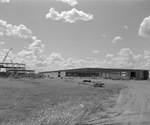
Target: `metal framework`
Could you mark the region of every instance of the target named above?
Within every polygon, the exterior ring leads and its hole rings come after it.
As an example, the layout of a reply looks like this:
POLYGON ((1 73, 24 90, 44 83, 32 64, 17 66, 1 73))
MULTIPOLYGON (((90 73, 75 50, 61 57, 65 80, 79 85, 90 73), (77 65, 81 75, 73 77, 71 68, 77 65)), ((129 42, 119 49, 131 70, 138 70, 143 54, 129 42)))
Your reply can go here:
POLYGON ((22 63, 14 63, 10 62, 12 63, 0 63, 0 67, 0 71, 3 71, 1 69, 5 69, 6 72, 4 73, 6 74, 3 74, 4 72, 1 72, 0 76, 5 76, 5 75, 11 77, 25 76, 29 76, 35 74, 35 70, 26 70, 26 65, 22 63), (1 75, 2 73, 3 75, 1 75))
POLYGON ((10 59, 11 63, 5 63, 6 59, 7 59, 8 55, 12 50, 14 48, 11 48, 6 54, 3 60, 0 64, 0 76, 5 77, 3 76, 9 77, 13 77, 26 76, 30 76, 35 74, 35 70, 26 70, 26 65, 22 63, 13 63, 12 59, 11 61, 10 59), (2 69, 4 69, 4 70, 2 73, 2 69))
POLYGON ((21 69, 25 69, 25 67, 26 65, 22 63, 0 63, 0 69, 2 69, 2 68, 7 70, 5 71, 9 70, 16 69, 18 68, 18 70, 21 69), (12 65, 13 65, 13 66, 12 67, 12 65))
POLYGON ((11 48, 6 54, 2 62, 3 63, 4 63, 8 55, 12 50, 14 48, 11 48))

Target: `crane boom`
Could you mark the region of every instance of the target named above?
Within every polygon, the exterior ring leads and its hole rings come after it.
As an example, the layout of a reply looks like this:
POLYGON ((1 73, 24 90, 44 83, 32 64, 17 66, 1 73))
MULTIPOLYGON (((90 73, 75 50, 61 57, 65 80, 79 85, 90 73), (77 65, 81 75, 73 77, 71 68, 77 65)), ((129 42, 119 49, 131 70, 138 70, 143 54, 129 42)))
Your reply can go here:
POLYGON ((13 48, 11 48, 6 54, 2 62, 3 63, 4 63, 9 53, 10 53, 13 48))

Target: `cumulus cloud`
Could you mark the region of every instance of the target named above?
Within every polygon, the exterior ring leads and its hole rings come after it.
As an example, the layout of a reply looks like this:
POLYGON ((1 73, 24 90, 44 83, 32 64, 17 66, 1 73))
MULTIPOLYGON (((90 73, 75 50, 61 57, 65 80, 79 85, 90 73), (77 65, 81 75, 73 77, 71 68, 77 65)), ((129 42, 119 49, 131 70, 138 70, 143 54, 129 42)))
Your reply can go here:
MULTIPOLYGON (((128 48, 122 48, 118 53, 114 54, 107 54, 104 60, 99 60, 94 58, 80 59, 69 58, 67 59, 63 58, 63 56, 59 53, 52 53, 48 56, 44 56, 44 54, 42 53, 38 55, 41 56, 42 54, 42 58, 37 58, 35 53, 32 52, 34 51, 28 50, 23 50, 17 54, 10 53, 6 61, 6 62, 10 62, 10 60, 14 60, 12 61, 15 62, 25 63, 28 69, 34 69, 38 72, 39 71, 61 70, 64 69, 83 68, 91 67, 98 68, 120 68, 143 69, 150 69, 150 51, 146 50, 145 50, 143 54, 136 54, 128 48)), ((2 49, 4 50, 0 51, 0 59, 1 61, 8 50, 6 49, 2 49)), ((37 44, 35 44, 31 46, 37 46, 37 44)))
POLYGON ((106 34, 101 34, 101 37, 106 37, 106 34))
POLYGON ((77 0, 57 0, 55 1, 59 1, 69 4, 70 6, 74 6, 78 4, 77 0))
POLYGON ((46 62, 45 64, 46 58, 47 57, 43 54, 44 53, 40 51, 36 48, 35 50, 35 48, 31 50, 23 50, 17 54, 16 54, 15 58, 13 58, 11 59, 15 62, 25 63, 27 67, 27 69, 33 69, 37 71, 43 70, 47 70, 45 69, 46 67, 46 62), (41 67, 42 63, 43 64, 42 70, 41 68, 41 67))
POLYGON ((27 40, 31 42, 30 43, 27 48, 30 52, 31 50, 33 54, 37 59, 42 59, 43 57, 43 51, 45 47, 45 46, 41 40, 37 39, 37 37, 32 35, 32 31, 25 26, 26 25, 21 24, 17 26, 17 25, 8 24, 6 21, 0 20, 0 31, 1 35, 11 36, 13 37, 22 38, 27 40))
POLYGON ((54 62, 59 61, 63 61, 64 59, 62 57, 60 53, 55 53, 53 52, 48 58, 49 61, 54 62))
POLYGON ((26 25, 21 24, 17 26, 17 25, 8 24, 6 21, 0 20, 0 34, 1 36, 5 35, 6 36, 10 36, 14 37, 21 38, 25 39, 30 40, 31 44, 28 45, 28 49, 31 50, 31 49, 34 50, 39 49, 39 51, 42 51, 44 48, 45 47, 41 40, 38 40, 37 37, 32 35, 32 31, 25 26, 26 25))
POLYGON ((116 43, 121 40, 123 39, 119 36, 117 36, 113 39, 112 43, 116 43))
POLYGON ((11 1, 9 0, 0 0, 0 3, 9 3, 11 1))
POLYGON ((121 50, 118 54, 119 56, 124 57, 130 55, 132 55, 132 51, 128 48, 125 48, 121 49, 121 50))
POLYGON ((26 25, 21 24, 18 26, 14 25, 14 27, 12 24, 8 24, 6 21, 0 20, 0 35, 3 36, 3 35, 16 37, 28 39, 33 39, 34 41, 35 37, 33 36, 32 35, 32 31, 25 26, 26 25))
MULTIPOLYGON (((40 70, 38 69, 42 63, 44 67, 45 66, 46 56, 44 54, 45 45, 44 44, 41 40, 37 39, 37 37, 32 35, 32 31, 25 26, 26 25, 21 24, 17 26, 17 25, 8 24, 6 21, 0 20, 0 35, 4 35, 6 36, 18 38, 23 39, 25 39, 28 43, 27 47, 24 49, 27 49, 20 52, 17 54, 9 54, 10 59, 8 57, 9 62, 11 60, 9 59, 13 60, 15 62, 25 63, 27 67, 27 68, 31 69, 40 70)), ((2 53, 4 53, 3 51, 2 53)), ((3 55, 2 57, 4 57, 3 55)))
POLYGON ((72 10, 68 11, 63 11, 60 13, 59 13, 53 8, 50 9, 48 14, 46 14, 46 18, 49 19, 49 18, 55 20, 64 20, 65 22, 72 23, 76 22, 78 20, 88 21, 93 19, 93 15, 90 14, 86 14, 86 13, 82 11, 78 11, 77 9, 73 8, 72 10))
POLYGON ((128 29, 128 26, 126 25, 123 26, 125 27, 123 28, 128 29))
POLYGON ((0 44, 5 44, 5 42, 0 42, 0 44))
POLYGON ((100 52, 98 51, 100 50, 94 50, 93 53, 95 53, 95 54, 100 52))
POLYGON ((148 17, 146 17, 140 25, 139 32, 138 31, 139 35, 139 36, 148 37, 150 37, 150 16, 148 17))
POLYGON ((30 51, 23 50, 16 55, 24 57, 31 55, 32 54, 31 51, 30 51))
MULTIPOLYGON (((135 68, 139 69, 141 68, 146 69, 150 69, 150 51, 146 50, 145 50, 143 54, 135 54, 128 48, 123 48, 116 54, 107 54, 105 59, 103 60, 99 60, 94 58, 80 59, 76 59, 72 58, 66 59, 59 53, 52 53, 48 56, 47 57, 44 53, 45 46, 41 40, 37 39, 37 37, 33 36, 31 30, 22 25, 16 26, 9 24, 8 25, 6 21, 0 21, 0 31, 4 34, 2 35, 12 36, 16 36, 20 38, 26 38, 24 39, 32 38, 32 43, 28 44, 28 45, 25 50, 23 50, 15 55, 12 51, 9 55, 6 61, 6 62, 10 62, 11 59, 14 62, 26 63, 27 69, 34 69, 38 72, 39 71, 46 71, 62 69, 81 68, 91 67, 104 68, 135 68), (16 31, 14 33, 13 29, 14 30, 16 31)), ((0 61, 2 61, 5 54, 10 50, 6 49, 4 49, 0 51, 0 61)), ((96 54, 99 51, 95 51, 96 54)))
POLYGON ((137 54, 137 55, 132 52, 129 48, 124 48, 120 50, 121 51, 116 54, 117 55, 109 54, 107 55, 105 60, 103 61, 103 65, 104 63, 106 67, 113 68, 125 68, 140 69, 150 69, 150 52, 146 50, 145 50, 143 55, 139 54, 137 54))
POLYGON ((42 52, 45 47, 45 46, 41 40, 35 40, 33 43, 28 46, 28 49, 32 50, 37 49, 38 49, 42 52))

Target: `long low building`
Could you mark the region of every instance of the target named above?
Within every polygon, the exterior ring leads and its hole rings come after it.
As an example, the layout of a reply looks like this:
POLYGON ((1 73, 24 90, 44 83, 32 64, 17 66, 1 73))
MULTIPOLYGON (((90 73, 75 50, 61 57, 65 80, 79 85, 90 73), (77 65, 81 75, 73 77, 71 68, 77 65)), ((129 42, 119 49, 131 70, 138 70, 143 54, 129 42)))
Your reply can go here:
POLYGON ((85 77, 97 78, 112 79, 132 79, 143 80, 147 80, 149 77, 149 70, 133 69, 118 69, 102 68, 81 68, 79 69, 75 69, 61 70, 53 71, 39 72, 39 74, 41 77, 52 78, 56 78, 73 77, 82 77, 80 78, 85 77))

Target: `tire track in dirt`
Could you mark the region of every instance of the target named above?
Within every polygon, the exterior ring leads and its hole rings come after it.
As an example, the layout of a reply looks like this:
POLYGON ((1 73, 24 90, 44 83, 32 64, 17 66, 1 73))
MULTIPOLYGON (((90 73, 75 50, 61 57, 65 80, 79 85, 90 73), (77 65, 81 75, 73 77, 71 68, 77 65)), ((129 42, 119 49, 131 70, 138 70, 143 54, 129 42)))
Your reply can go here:
POLYGON ((122 124, 129 125, 127 124, 132 125, 141 125, 140 122, 142 115, 143 110, 145 103, 144 99, 140 92, 136 90, 133 88, 128 88, 123 90, 122 90, 118 99, 117 106, 116 104, 116 109, 115 109, 118 113, 118 111, 122 112, 118 116, 113 118, 113 121, 119 124, 120 122, 120 125, 122 124))
POLYGON ((117 116, 112 118, 112 120, 114 123, 114 125, 115 125, 115 123, 119 125, 150 125, 150 90, 150 85, 148 84, 143 84, 142 86, 142 81, 140 84, 132 82, 132 83, 128 85, 128 88, 122 90, 118 99, 118 101, 116 107, 115 112, 119 111, 121 112, 120 115, 117 116))
POLYGON ((116 106, 111 110, 108 113, 108 117, 104 119, 100 119, 96 121, 93 122, 92 125, 150 125, 150 85, 149 81, 145 82, 138 82, 134 81, 126 84, 128 87, 124 89, 121 90, 116 106))

